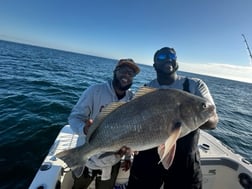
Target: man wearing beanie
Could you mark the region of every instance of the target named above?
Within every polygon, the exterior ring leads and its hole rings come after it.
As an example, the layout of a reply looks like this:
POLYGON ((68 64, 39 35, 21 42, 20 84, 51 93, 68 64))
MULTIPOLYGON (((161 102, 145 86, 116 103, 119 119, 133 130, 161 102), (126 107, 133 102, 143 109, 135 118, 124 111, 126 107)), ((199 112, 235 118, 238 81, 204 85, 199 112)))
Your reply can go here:
MULTIPOLYGON (((154 189, 159 189, 164 183, 164 189, 202 189, 202 174, 200 164, 200 156, 198 148, 199 133, 199 129, 198 129, 179 139, 176 144, 176 150, 173 162, 169 169, 165 169, 161 163, 159 163, 160 159, 158 153, 158 148, 154 148, 149 150, 139 152, 139 154, 134 156, 133 164, 132 165, 127 189, 149 188, 154 189)), ((154 55, 154 62, 153 66, 156 72, 157 78, 149 82, 146 86, 157 88, 173 88, 183 90, 204 98, 215 104, 206 84, 200 79, 184 77, 177 74, 178 66, 177 58, 175 50, 173 48, 165 47, 157 51, 154 55)), ((200 127, 202 129, 212 129, 216 128, 218 121, 218 117, 216 111, 214 116, 210 118, 207 122, 200 127)))
MULTIPOLYGON (((138 65, 131 59, 121 59, 117 63, 113 72, 113 79, 106 82, 100 84, 96 84, 89 87, 85 90, 79 99, 76 105, 74 106, 68 119, 68 121, 73 131, 79 135, 78 141, 78 145, 82 145, 85 141, 85 138, 87 134, 89 129, 92 125, 93 121, 97 115, 101 112, 103 108, 113 102, 124 101, 129 101, 133 98, 133 93, 128 89, 132 86, 133 79, 140 71, 138 65)), ((121 158, 117 156, 110 156, 110 158, 99 159, 100 153, 91 157, 87 162, 82 174, 79 178, 73 175, 74 182, 73 189, 84 189, 88 188, 91 182, 96 178, 95 187, 97 189, 113 189, 117 176, 120 166, 120 162, 121 158), (111 164, 115 164, 115 165, 111 167, 111 164)), ((122 156, 123 155, 127 155, 127 148, 123 147, 118 153, 122 156)), ((124 167, 126 171, 129 167, 124 167)))

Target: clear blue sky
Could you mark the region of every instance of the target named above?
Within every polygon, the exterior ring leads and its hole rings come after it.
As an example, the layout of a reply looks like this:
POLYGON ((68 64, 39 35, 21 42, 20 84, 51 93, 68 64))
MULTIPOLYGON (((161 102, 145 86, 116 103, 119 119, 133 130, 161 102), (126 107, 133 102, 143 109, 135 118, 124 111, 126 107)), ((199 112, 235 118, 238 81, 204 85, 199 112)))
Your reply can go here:
POLYGON ((174 47, 176 49, 179 61, 189 63, 215 63, 245 66, 249 66, 249 57, 241 34, 244 33, 252 49, 252 0, 71 0, 0 0, 0 39, 15 41, 54 48, 67 50, 117 59, 127 57, 132 57, 136 62, 151 65, 154 52, 158 49, 164 46, 174 47))

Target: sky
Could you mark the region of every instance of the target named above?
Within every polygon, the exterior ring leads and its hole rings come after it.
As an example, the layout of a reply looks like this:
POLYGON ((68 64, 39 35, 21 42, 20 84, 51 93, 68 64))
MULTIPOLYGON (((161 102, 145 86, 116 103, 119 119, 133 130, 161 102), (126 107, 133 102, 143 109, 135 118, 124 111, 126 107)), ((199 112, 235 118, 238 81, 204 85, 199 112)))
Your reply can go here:
POLYGON ((209 75, 252 83, 252 64, 242 34, 246 37, 248 45, 252 48, 252 0, 70 0, 0 0, 0 39, 5 40, 70 51, 86 54, 115 59, 126 58, 133 58, 137 63, 151 65, 153 64, 153 56, 156 50, 166 46, 175 48, 180 66, 180 71, 185 71, 209 75))

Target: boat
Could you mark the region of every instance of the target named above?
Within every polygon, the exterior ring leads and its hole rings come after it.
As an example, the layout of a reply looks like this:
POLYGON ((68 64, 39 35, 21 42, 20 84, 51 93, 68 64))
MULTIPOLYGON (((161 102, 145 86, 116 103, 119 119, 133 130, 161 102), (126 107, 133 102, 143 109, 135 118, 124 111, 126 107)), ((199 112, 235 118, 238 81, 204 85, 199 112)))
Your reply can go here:
MULTIPOLYGON (((198 146, 200 151, 201 160, 203 176, 203 189, 252 189, 252 164, 240 155, 235 153, 216 138, 205 131, 201 130, 200 133, 200 137, 198 146)), ((45 158, 35 176, 29 188, 30 189, 71 189, 73 182, 71 171, 62 160, 56 158, 55 154, 67 149, 73 148, 77 146, 78 135, 73 132, 69 125, 65 125, 61 130, 58 135, 48 154, 45 158)), ((114 189, 122 189, 126 188, 129 174, 129 170, 127 172, 120 170, 117 179, 114 189)), ((89 189, 95 189, 94 181, 89 187, 89 189)))

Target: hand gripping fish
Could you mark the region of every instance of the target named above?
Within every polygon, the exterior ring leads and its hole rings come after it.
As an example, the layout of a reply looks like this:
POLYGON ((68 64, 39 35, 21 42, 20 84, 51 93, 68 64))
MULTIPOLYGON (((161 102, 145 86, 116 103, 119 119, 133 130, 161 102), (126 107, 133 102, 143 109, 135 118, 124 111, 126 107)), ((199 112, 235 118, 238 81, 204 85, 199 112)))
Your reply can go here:
POLYGON ((207 121, 214 113, 216 107, 205 99, 191 94, 181 90, 173 89, 158 89, 143 87, 136 94, 134 99, 126 103, 119 102, 113 103, 107 107, 97 116, 89 130, 86 139, 87 139, 85 144, 81 146, 58 153, 56 156, 65 162, 72 170, 78 178, 81 174, 79 167, 82 167, 91 156, 103 152, 109 154, 117 152, 121 147, 125 146, 129 147, 133 151, 141 151, 160 146, 159 150, 159 154, 161 154, 161 161, 168 158, 171 163, 173 161, 175 146, 177 139, 188 134, 196 129, 207 121))

